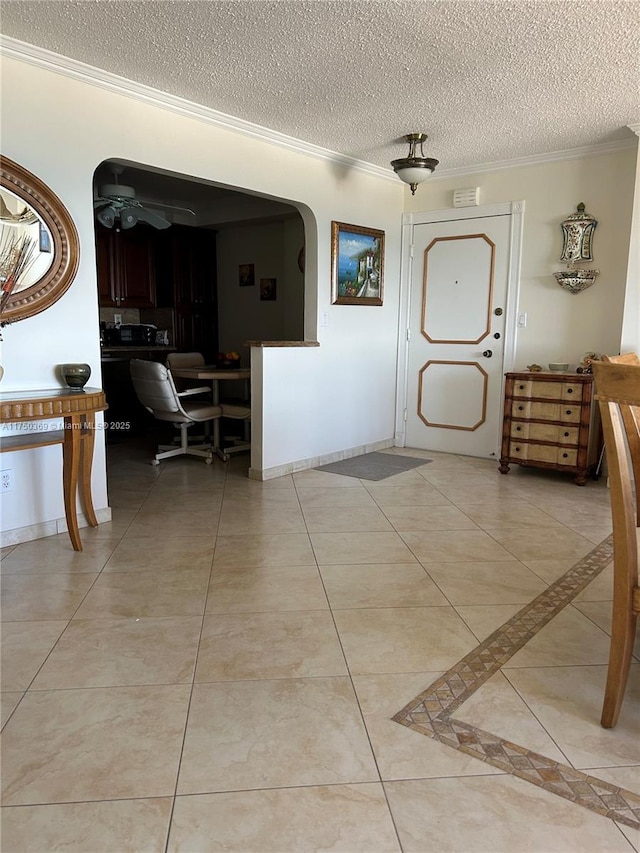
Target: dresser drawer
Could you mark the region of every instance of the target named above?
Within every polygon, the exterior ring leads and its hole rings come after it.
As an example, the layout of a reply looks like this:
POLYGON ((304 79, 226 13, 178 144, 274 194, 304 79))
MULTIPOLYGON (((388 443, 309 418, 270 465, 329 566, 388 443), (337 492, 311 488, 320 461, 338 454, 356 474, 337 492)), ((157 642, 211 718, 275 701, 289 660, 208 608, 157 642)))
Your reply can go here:
POLYGON ((556 424, 531 423, 527 422, 521 423, 512 422, 511 427, 510 434, 513 439, 525 439, 533 441, 548 442, 564 445, 577 445, 579 441, 579 427, 575 426, 564 426, 556 424))
POLYGON ((562 402, 563 403, 541 402, 515 399, 512 401, 511 412, 512 418, 520 418, 530 420, 542 420, 566 423, 579 423, 581 416, 581 409, 580 405, 573 405, 562 402))
POLYGON ((508 474, 511 463, 518 463, 522 466, 561 470, 575 474, 575 483, 582 486, 586 484, 588 472, 596 467, 599 453, 598 407, 593 403, 593 376, 585 374, 564 374, 522 372, 506 374, 500 469, 501 474, 508 474))
POLYGON ((583 384, 569 381, 567 382, 550 382, 530 380, 522 380, 514 382, 513 391, 514 399, 519 398, 535 398, 552 400, 582 400, 583 390, 583 384))
POLYGON ((512 441, 510 445, 509 456, 515 461, 519 460, 531 462, 543 462, 561 466, 576 467, 578 450, 550 445, 540 445, 533 443, 520 443, 512 441))

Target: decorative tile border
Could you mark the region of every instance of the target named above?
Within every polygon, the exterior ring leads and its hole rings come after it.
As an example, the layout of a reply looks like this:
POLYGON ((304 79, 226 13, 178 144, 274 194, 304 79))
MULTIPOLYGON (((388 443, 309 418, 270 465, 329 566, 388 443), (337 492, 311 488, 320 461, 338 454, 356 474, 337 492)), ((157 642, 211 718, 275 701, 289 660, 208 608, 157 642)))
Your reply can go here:
POLYGON ((611 535, 493 633, 394 716, 394 721, 571 801, 628 826, 640 829, 640 796, 532 751, 452 717, 453 713, 602 571, 613 558, 613 546, 611 535))

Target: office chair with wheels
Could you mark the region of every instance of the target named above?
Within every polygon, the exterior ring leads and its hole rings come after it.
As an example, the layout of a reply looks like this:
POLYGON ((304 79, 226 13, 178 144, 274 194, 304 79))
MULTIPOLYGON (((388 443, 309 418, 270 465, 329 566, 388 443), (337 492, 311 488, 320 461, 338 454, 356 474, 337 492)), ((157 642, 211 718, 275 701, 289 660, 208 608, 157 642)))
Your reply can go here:
POLYGON ((201 387, 178 392, 174 384, 170 371, 161 363, 133 358, 130 363, 130 371, 135 391, 141 404, 159 420, 171 422, 180 429, 180 447, 160 446, 151 464, 157 464, 163 459, 179 455, 188 455, 202 457, 209 465, 213 460, 213 453, 210 442, 189 446, 187 434, 188 428, 195 423, 204 423, 217 420, 222 414, 222 408, 206 401, 189 398, 210 389, 201 387))
MULTIPOLYGON (((205 362, 202 353, 196 352, 175 352, 167 354, 166 363, 169 370, 183 368, 199 367, 203 366, 205 362)), ((212 431, 210 423, 205 423, 203 432, 196 435, 188 435, 188 440, 196 444, 203 443, 210 443, 212 431)), ((194 385, 194 380, 175 377, 174 383, 179 392, 193 389, 191 393, 196 393, 196 385, 194 385)), ((211 387, 199 385, 197 389, 198 396, 203 400, 206 398, 208 402, 212 403, 211 387)))

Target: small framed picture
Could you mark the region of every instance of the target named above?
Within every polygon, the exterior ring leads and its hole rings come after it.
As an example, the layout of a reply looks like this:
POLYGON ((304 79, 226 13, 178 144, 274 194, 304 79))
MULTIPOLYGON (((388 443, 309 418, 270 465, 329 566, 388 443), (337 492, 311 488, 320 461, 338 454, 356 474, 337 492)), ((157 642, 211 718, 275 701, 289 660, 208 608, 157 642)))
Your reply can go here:
POLYGON ((255 279, 254 264, 239 264, 239 286, 243 287, 248 286, 255 286, 255 279))
POLYGON ((382 306, 383 300, 384 231, 332 221, 331 259, 332 281, 332 304, 367 305, 382 306))
POLYGON ((48 230, 45 225, 41 222, 39 222, 39 251, 46 253, 51 253, 52 250, 51 245, 51 236, 48 230))
POLYGON ((260 278, 260 301, 276 301, 277 295, 277 280, 274 278, 260 278))

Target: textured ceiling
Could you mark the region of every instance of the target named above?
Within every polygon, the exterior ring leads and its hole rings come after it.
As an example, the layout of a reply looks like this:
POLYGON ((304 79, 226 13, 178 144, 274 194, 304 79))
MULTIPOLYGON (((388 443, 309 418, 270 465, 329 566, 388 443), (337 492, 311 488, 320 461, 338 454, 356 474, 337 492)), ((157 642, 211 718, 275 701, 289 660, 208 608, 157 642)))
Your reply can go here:
POLYGON ((635 0, 500 0, 425 0, 418 2, 343 0, 302 0, 214 2, 110 0, 71 2, 64 0, 2 0, 2 33, 302 140, 385 167, 396 157, 406 156, 406 145, 398 139, 410 130, 427 132, 426 155, 441 160, 440 169, 459 168, 625 139, 631 135, 625 126, 640 120, 640 4, 635 0))

